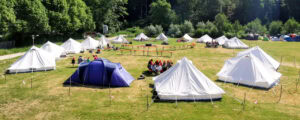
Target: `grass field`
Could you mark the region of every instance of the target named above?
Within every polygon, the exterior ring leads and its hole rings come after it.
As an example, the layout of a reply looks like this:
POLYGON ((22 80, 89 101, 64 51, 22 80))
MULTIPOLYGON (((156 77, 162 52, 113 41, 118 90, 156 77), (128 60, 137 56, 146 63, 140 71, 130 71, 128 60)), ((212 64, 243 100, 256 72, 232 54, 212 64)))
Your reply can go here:
MULTIPOLYGON (((71 57, 76 56, 92 57, 90 53, 71 55, 64 59, 57 61, 57 69, 53 71, 20 74, 2 75, 0 79, 0 119, 51 119, 55 120, 62 119, 67 119, 71 120, 78 119, 163 119, 167 120, 178 119, 203 119, 201 120, 223 119, 227 120, 236 119, 263 120, 261 119, 274 120, 290 119, 293 120, 300 119, 300 87, 296 92, 296 81, 299 74, 295 64, 300 68, 300 43, 288 42, 281 42, 243 41, 250 46, 254 46, 258 45, 277 60, 283 62, 278 71, 283 74, 280 84, 267 91, 250 88, 226 83, 218 82, 216 74, 222 68, 224 61, 234 56, 239 50, 216 48, 218 49, 205 48, 203 44, 197 44, 195 48, 183 50, 176 50, 172 57, 150 57, 138 55, 134 56, 129 53, 120 54, 120 52, 112 51, 104 51, 98 56, 106 58, 114 62, 120 62, 124 68, 136 78, 143 72, 147 70, 146 66, 147 62, 150 58, 164 60, 171 60, 176 61, 185 56, 192 61, 195 66, 218 85, 225 90, 226 93, 221 101, 207 102, 178 102, 178 104, 171 102, 153 102, 147 111, 147 97, 148 95, 151 103, 152 91, 151 85, 153 84, 152 77, 148 77, 144 80, 136 80, 127 88, 106 88, 86 86, 76 87, 70 87, 71 95, 69 95, 69 87, 65 87, 61 84, 77 69, 71 65, 71 57), (246 92, 246 102, 244 111, 241 101, 243 101, 246 92), (282 85, 282 93, 280 101, 280 88, 282 85), (30 81, 32 79, 33 88, 31 88, 30 81), (22 81, 26 81, 24 85, 22 81), (257 100, 257 104, 253 103, 257 100), (111 98, 108 94, 111 93, 111 98)), ((18 58, 0 61, 0 70, 3 74, 6 68, 18 58)), ((175 39, 170 39, 170 45, 179 46, 186 43, 176 43, 175 39)), ((147 42, 134 42, 133 45, 144 44, 147 42)), ((151 42, 157 44, 161 42, 151 42)))

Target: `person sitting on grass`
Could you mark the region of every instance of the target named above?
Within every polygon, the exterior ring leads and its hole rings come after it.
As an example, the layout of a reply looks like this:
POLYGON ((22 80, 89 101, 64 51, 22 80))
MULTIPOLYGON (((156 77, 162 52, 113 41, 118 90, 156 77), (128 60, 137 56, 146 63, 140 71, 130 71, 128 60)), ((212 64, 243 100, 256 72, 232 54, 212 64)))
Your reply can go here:
POLYGON ((89 63, 90 61, 89 56, 86 61, 87 62, 89 63))
POLYGON ((150 72, 152 71, 153 59, 150 59, 148 63, 147 67, 150 72))
POLYGON ((101 49, 99 48, 98 48, 96 53, 99 54, 101 53, 101 49))
POLYGON ((78 64, 79 64, 83 61, 82 56, 79 56, 78 60, 78 64))
POLYGON ((165 72, 167 69, 167 65, 166 61, 163 61, 162 70, 162 72, 165 72))

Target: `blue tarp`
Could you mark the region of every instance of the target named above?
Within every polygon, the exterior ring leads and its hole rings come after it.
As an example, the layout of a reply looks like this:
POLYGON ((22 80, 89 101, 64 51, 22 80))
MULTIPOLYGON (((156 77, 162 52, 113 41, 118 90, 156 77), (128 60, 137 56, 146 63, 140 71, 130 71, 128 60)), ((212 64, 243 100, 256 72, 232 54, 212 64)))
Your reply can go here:
POLYGON ((290 37, 284 38, 287 42, 300 42, 300 36, 297 36, 293 38, 290 37))
POLYGON ((66 85, 73 84, 96 85, 94 86, 105 86, 124 87, 128 87, 134 79, 121 65, 120 63, 113 63, 106 59, 98 59, 100 60, 96 60, 89 63, 84 63, 80 64, 80 65, 76 71, 68 80, 63 83, 66 85))

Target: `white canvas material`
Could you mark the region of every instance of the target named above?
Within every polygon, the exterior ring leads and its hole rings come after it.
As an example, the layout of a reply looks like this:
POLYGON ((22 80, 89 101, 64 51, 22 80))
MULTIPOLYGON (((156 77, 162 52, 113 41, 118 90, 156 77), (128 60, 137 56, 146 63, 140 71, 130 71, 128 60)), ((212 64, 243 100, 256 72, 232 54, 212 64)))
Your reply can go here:
POLYGON ((85 50, 96 49, 98 47, 99 43, 100 42, 96 40, 89 36, 81 43, 83 49, 85 50))
POLYGON ((56 68, 55 57, 43 50, 34 46, 32 48, 27 51, 24 55, 11 65, 8 69, 9 73, 18 73, 29 72, 40 71, 53 70, 56 68))
POLYGON ((102 35, 99 41, 99 46, 103 46, 101 47, 107 46, 108 42, 107 44, 107 40, 105 36, 103 35, 102 35))
POLYGON ((219 78, 219 80, 227 82, 235 83, 244 85, 257 87, 262 88, 266 88, 266 89, 270 88, 278 83, 280 79, 281 75, 281 74, 275 71, 275 70, 265 66, 256 56, 250 53, 250 54, 242 56, 238 56, 234 58, 230 59, 225 62, 225 64, 221 70, 217 75, 219 78))
POLYGON ((207 100, 220 99, 225 92, 213 82, 208 78, 193 65, 191 61, 184 57, 184 58, 177 62, 177 64, 158 76, 153 78, 154 82, 154 85, 160 99, 163 100, 207 100))
POLYGON ((242 56, 246 55, 250 53, 257 57, 262 63, 270 68, 275 69, 273 70, 277 70, 280 65, 281 64, 265 52, 258 46, 257 46, 255 47, 254 47, 250 49, 243 51, 240 52, 236 55, 238 56, 242 56))
POLYGON ((48 41, 40 48, 43 50, 48 52, 53 55, 56 59, 59 59, 61 55, 65 55, 65 50, 64 48, 49 41, 48 41))
POLYGON ((193 37, 192 39, 188 34, 185 34, 184 36, 179 39, 185 42, 192 42, 193 41, 193 37))
POLYGON ((75 39, 70 38, 65 42, 61 45, 64 49, 65 49, 66 53, 70 54, 81 53, 79 52, 83 49, 82 48, 81 44, 77 41, 73 40, 75 39))
POLYGON ((164 33, 161 33, 160 35, 156 37, 156 41, 157 40, 167 41, 168 40, 167 35, 166 37, 164 33))
POLYGON ((237 49, 245 49, 249 48, 248 45, 247 45, 237 38, 235 37, 233 38, 232 38, 229 40, 225 42, 223 46, 226 48, 237 49))
POLYGON ((141 33, 133 39, 136 41, 140 41, 145 40, 143 41, 148 40, 150 39, 143 33, 141 33))
POLYGON ((119 36, 110 42, 114 43, 119 44, 123 44, 130 43, 121 35, 119 35, 119 36))
POLYGON ((219 45, 221 45, 225 44, 225 42, 229 40, 226 36, 224 36, 224 35, 220 37, 215 40, 217 41, 219 45))
POLYGON ((209 36, 207 34, 203 36, 198 39, 197 40, 198 43, 201 43, 212 42, 213 39, 209 36))

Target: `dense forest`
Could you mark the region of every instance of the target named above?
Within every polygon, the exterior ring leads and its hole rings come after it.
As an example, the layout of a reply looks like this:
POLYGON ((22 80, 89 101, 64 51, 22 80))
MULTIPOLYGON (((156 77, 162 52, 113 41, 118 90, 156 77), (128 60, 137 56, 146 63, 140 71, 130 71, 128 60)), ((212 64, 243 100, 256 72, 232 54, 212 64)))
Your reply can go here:
POLYGON ((299 33, 300 29, 300 0, 0 0, 0 33, 3 39, 15 40, 21 43, 30 38, 31 35, 36 34, 47 36, 68 36, 81 35, 85 32, 102 32, 103 25, 108 25, 110 34, 129 28, 140 29, 145 30, 146 34, 153 36, 160 32, 164 32, 173 37, 177 37, 185 33, 188 33, 195 37, 205 34, 211 34, 211 36, 218 36, 224 34, 228 36, 241 36, 247 33, 266 34, 276 35, 278 34, 299 33))

